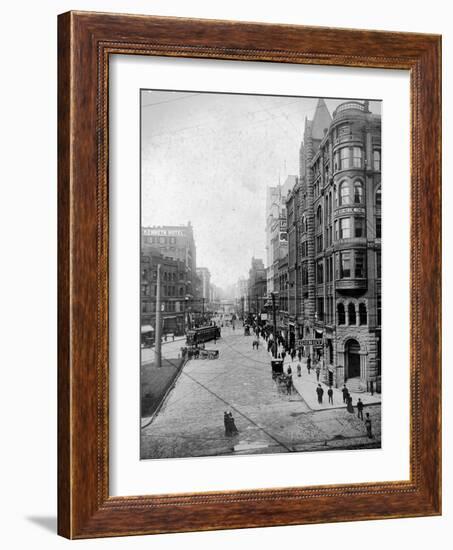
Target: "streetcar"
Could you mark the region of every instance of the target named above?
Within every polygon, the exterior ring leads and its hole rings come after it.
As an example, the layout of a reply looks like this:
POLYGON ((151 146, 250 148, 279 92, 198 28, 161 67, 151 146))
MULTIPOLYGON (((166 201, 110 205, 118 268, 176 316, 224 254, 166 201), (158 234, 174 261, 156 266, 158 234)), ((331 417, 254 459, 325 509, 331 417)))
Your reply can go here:
POLYGON ((186 339, 187 345, 197 345, 215 339, 220 338, 220 328, 216 326, 206 326, 193 329, 187 331, 187 337, 186 339))

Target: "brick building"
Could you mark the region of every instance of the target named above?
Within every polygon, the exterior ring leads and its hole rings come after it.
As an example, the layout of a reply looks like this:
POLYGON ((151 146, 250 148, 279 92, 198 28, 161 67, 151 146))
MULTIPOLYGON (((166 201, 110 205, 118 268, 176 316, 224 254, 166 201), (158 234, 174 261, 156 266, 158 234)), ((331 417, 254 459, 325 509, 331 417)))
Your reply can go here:
POLYGON ((188 285, 186 266, 184 262, 163 256, 159 251, 149 248, 146 254, 141 253, 141 326, 151 326, 155 331, 156 315, 157 273, 157 265, 161 265, 160 273, 161 277, 161 298, 162 334, 171 333, 178 335, 184 334, 185 326, 187 321, 186 316, 187 302, 186 298, 188 285))
POLYGON ((142 251, 146 256, 150 250, 157 251, 164 256, 184 263, 186 271, 187 298, 195 300, 198 298, 196 291, 199 284, 198 278, 196 272, 196 247, 191 222, 186 225, 178 226, 155 226, 142 228, 142 251))

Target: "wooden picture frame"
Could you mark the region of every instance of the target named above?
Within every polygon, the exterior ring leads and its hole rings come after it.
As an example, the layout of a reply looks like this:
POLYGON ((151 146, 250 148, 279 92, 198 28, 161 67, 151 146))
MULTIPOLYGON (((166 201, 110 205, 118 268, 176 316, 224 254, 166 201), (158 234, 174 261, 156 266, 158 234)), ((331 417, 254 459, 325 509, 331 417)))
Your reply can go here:
POLYGON ((441 513, 441 81, 441 37, 433 35, 325 28, 80 12, 60 14, 58 24, 58 155, 59 308, 58 381, 58 533, 69 538, 81 538, 221 529, 436 515, 441 513), (109 401, 109 309, 108 103, 109 60, 110 54, 185 57, 393 69, 410 70, 411 120, 411 151, 410 398, 410 480, 360 484, 129 497, 109 497, 109 401))

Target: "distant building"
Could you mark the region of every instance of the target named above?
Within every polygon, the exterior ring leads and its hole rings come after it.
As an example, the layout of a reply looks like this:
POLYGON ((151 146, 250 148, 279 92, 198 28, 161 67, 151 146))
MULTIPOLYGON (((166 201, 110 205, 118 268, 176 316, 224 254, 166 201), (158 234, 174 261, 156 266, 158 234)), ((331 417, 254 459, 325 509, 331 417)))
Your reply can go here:
POLYGON ((199 279, 200 283, 200 295, 199 293, 200 298, 204 299, 206 304, 211 301, 211 277, 209 269, 204 267, 200 267, 196 269, 196 273, 199 279))
POLYGON ((237 304, 239 314, 244 317, 249 311, 249 297, 248 299, 249 288, 248 279, 244 278, 239 278, 237 285, 237 298, 238 306, 237 304))
POLYGON ((186 267, 184 262, 166 257, 156 250, 150 249, 147 254, 141 254, 141 326, 151 326, 155 331, 156 325, 157 267, 160 263, 162 334, 171 333, 179 335, 184 333, 186 321, 186 308, 187 282, 186 267))
POLYGON ((151 249, 156 250, 164 256, 184 263, 187 273, 187 294, 189 299, 197 299, 196 290, 197 283, 196 266, 196 248, 192 226, 190 222, 185 226, 154 226, 142 228, 142 252, 146 255, 151 249))
POLYGON ((262 258, 260 259, 252 258, 248 281, 248 312, 256 314, 264 312, 264 309, 266 297, 266 272, 262 258))
POLYGON ((277 267, 281 258, 285 253, 282 249, 287 245, 286 224, 287 222, 285 202, 288 194, 297 182, 297 176, 289 175, 283 185, 282 185, 267 188, 266 205, 266 289, 268 295, 275 290, 278 291, 278 276, 277 267))

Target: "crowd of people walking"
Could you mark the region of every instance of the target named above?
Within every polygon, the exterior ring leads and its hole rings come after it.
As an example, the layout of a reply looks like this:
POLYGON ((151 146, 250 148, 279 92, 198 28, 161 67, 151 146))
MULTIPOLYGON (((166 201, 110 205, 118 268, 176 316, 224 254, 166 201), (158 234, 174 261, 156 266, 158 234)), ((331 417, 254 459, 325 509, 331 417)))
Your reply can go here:
MULTIPOLYGON (((324 396, 327 392, 327 405, 335 407, 341 407, 346 404, 346 410, 353 415, 357 411, 357 417, 364 422, 368 438, 373 438, 371 418, 369 412, 364 416, 364 411, 365 404, 359 396, 354 407, 352 396, 345 383, 341 391, 343 403, 340 403, 341 396, 335 401, 335 394, 332 384, 321 384, 321 375, 323 368, 322 358, 315 355, 305 354, 303 350, 290 347, 285 339, 277 334, 275 338, 269 325, 263 327, 255 324, 248 325, 244 322, 244 335, 254 335, 252 342, 252 349, 258 351, 260 346, 260 337, 264 340, 269 354, 275 359, 281 359, 285 368, 282 376, 278 377, 279 388, 289 396, 297 391, 293 379, 293 366, 298 378, 302 378, 302 365, 305 360, 307 373, 310 378, 313 371, 316 378, 315 389, 318 406, 323 404, 324 396), (297 356, 297 364, 293 365, 296 361, 297 356), (327 390, 323 389, 327 386, 327 390)), ((225 412, 224 416, 225 436, 237 435, 238 431, 232 414, 225 412)), ((300 383, 304 384, 303 380, 297 383, 300 389, 300 383)))

